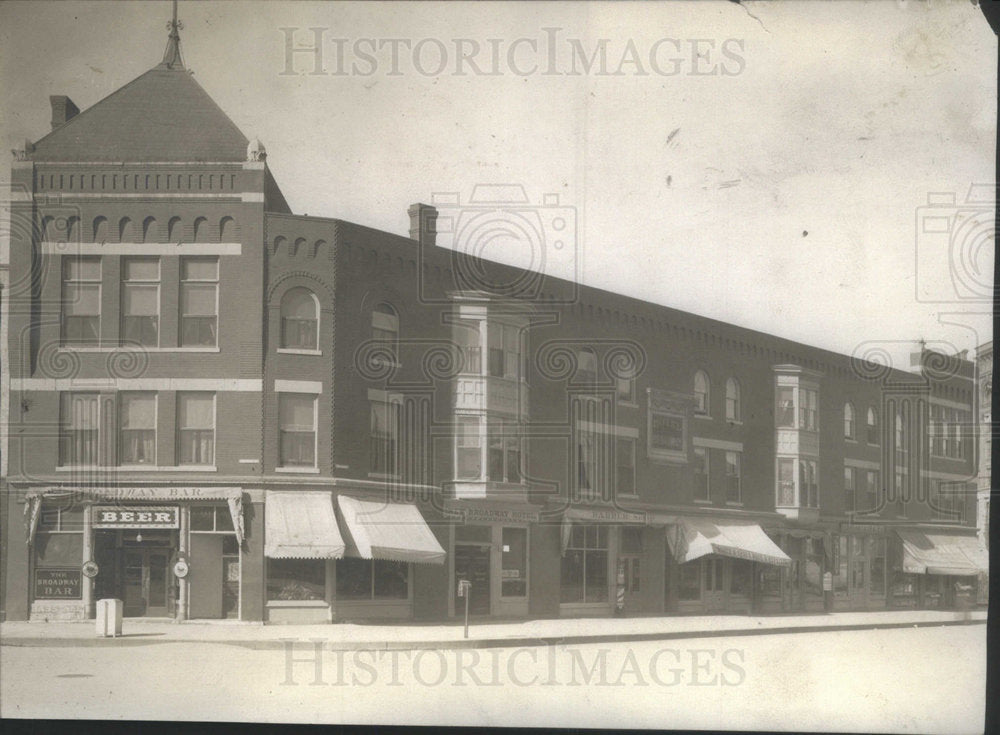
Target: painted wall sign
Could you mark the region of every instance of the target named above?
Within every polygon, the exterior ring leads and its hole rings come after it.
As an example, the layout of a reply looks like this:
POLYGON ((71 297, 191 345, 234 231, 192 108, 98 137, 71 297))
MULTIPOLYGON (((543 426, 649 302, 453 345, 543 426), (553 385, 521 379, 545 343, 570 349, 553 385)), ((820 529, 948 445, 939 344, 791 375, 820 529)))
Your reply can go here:
POLYGON ((633 523, 638 524, 647 524, 647 515, 643 512, 633 512, 613 509, 591 508, 577 508, 567 511, 566 515, 569 519, 585 522, 633 523))
POLYGON ((81 599, 82 579, 81 569, 35 569, 34 592, 35 599, 81 599))
POLYGON ((92 510, 92 526, 96 529, 142 528, 175 529, 179 527, 179 510, 178 506, 168 507, 142 507, 94 506, 92 510))
POLYGON ((466 522, 490 522, 513 523, 537 523, 540 517, 538 512, 503 509, 473 508, 468 508, 464 510, 464 517, 466 522))

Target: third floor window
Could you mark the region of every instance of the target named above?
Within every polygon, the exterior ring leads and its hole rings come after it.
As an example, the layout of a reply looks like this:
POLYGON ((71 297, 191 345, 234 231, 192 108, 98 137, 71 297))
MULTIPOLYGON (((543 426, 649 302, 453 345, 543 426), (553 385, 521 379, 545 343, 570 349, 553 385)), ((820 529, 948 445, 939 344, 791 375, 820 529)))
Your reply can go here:
POLYGON ((180 345, 184 347, 199 346, 215 347, 218 343, 217 329, 218 323, 218 296, 219 262, 217 257, 185 257, 181 259, 180 304, 180 345))

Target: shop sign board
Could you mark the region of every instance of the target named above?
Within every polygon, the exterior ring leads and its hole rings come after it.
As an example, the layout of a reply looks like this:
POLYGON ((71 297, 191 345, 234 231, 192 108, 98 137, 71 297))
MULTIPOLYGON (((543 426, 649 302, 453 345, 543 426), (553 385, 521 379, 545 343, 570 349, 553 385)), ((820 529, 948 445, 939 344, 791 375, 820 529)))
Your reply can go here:
POLYGON ((503 523, 538 523, 540 515, 537 511, 525 511, 505 509, 475 508, 465 508, 464 513, 464 519, 466 523, 498 522, 503 523))
POLYGON ((35 569, 35 576, 34 595, 35 599, 81 599, 82 579, 82 573, 80 569, 35 569))
POLYGON ((179 527, 179 510, 178 506, 166 507, 144 507, 96 506, 92 509, 92 526, 96 529, 134 529, 142 528, 163 529, 175 529, 179 527))

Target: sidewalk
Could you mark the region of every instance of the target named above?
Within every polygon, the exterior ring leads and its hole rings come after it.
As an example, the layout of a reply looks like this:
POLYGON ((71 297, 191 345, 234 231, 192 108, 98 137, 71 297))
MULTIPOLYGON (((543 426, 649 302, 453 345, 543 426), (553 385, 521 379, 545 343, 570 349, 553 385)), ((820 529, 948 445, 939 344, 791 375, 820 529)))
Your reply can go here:
MULTIPOLYGON (((867 629, 954 625, 964 623, 961 612, 931 610, 895 611, 756 616, 730 615, 677 617, 596 618, 549 619, 525 621, 470 623, 468 640, 463 637, 463 624, 373 624, 339 623, 324 625, 269 625, 222 621, 177 623, 161 620, 125 619, 121 638, 98 638, 94 621, 71 623, 0 622, 0 646, 43 646, 50 647, 142 645, 193 642, 227 644, 256 649, 283 649, 289 640, 302 644, 319 639, 327 650, 478 648, 637 641, 867 629)), ((985 609, 970 612, 970 624, 984 624, 987 616, 985 609)))

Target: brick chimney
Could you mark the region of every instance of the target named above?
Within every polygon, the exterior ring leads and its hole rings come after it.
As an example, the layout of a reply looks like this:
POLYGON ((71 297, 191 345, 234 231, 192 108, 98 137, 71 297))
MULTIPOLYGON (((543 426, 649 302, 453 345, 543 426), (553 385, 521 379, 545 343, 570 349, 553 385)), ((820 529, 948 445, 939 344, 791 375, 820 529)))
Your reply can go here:
POLYGON ((71 99, 64 95, 51 95, 50 100, 52 111, 51 126, 53 130, 59 127, 79 113, 79 108, 75 105, 71 99))
POLYGON ((432 246, 436 244, 436 225, 438 214, 437 209, 429 204, 416 203, 407 208, 410 219, 410 225, 409 236, 423 245, 428 245, 432 246))

